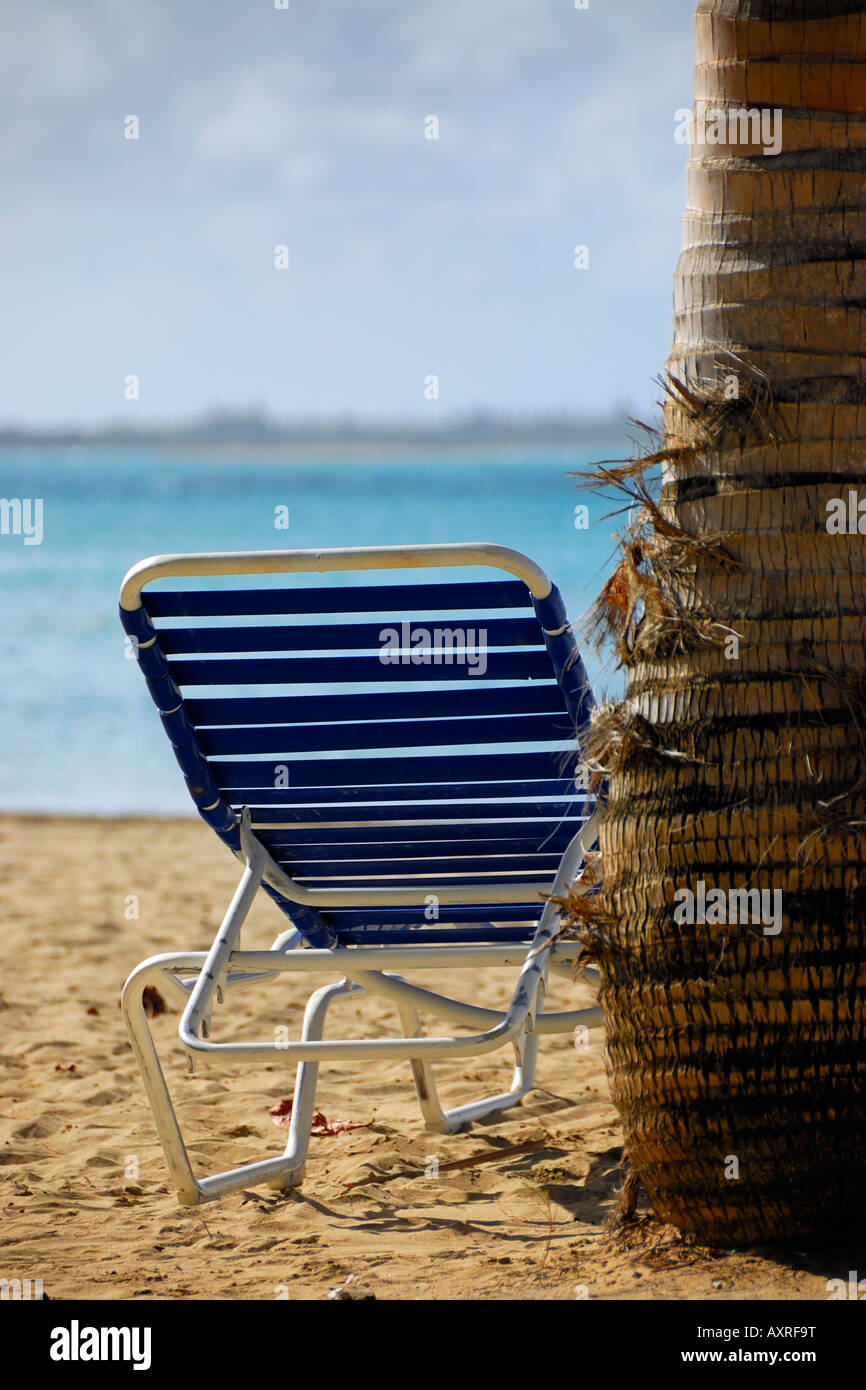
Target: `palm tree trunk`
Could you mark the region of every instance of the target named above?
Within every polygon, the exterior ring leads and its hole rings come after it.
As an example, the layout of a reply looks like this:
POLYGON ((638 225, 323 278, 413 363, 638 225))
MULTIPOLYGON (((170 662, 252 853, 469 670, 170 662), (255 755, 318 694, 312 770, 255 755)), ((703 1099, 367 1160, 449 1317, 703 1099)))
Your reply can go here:
POLYGON ((866 1226, 866 533, 828 530, 830 517, 854 516, 849 491, 866 504, 866 6, 846 0, 700 0, 697 11, 696 108, 761 108, 782 113, 782 152, 764 153, 767 138, 691 145, 683 249, 675 277, 675 335, 669 361, 661 501, 626 562, 643 604, 622 652, 628 671, 627 693, 617 713, 609 804, 601 835, 605 899, 611 923, 601 961, 612 1093, 625 1124, 627 1152, 659 1216, 716 1244, 840 1239, 866 1226), (689 889, 700 917, 700 883, 725 895, 704 921, 688 921, 689 889), (763 910, 728 890, 781 891, 763 910))

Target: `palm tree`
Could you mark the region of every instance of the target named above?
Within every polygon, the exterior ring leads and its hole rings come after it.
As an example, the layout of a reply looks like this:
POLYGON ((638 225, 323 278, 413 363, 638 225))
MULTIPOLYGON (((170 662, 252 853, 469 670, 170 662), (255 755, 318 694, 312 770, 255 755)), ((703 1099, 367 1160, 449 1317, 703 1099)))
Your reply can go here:
POLYGON ((675 273, 675 338, 667 365, 664 440, 649 456, 605 472, 645 503, 640 525, 625 538, 622 562, 601 596, 599 612, 614 628, 628 683, 622 704, 601 713, 593 738, 598 764, 610 773, 610 798, 601 833, 605 930, 596 932, 613 1095, 624 1122, 627 1153, 658 1215, 714 1244, 831 1240, 866 1228, 866 568, 866 6, 849 0, 699 0, 696 93, 682 254, 675 273), (654 497, 642 474, 660 463, 662 491, 654 497))

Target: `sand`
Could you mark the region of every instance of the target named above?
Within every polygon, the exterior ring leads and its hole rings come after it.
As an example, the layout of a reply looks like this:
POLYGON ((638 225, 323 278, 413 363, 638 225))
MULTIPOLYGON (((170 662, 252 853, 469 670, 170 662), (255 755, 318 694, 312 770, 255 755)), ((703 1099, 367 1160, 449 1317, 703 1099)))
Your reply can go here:
MULTIPOLYGON (((0 952, 0 1278, 39 1279, 51 1299, 323 1299, 344 1284, 346 1294, 381 1299, 826 1299, 828 1282, 857 1267, 853 1252, 720 1252, 692 1246, 648 1216, 618 1233, 607 1227, 620 1202, 622 1137, 605 1078, 602 1033, 580 1052, 567 1036, 543 1039, 537 1091, 515 1111, 452 1137, 424 1132, 405 1062, 339 1064, 321 1068, 318 1106, 328 1120, 360 1121, 367 1127, 313 1139, 304 1183, 283 1196, 264 1188, 191 1209, 177 1205, 117 1005, 123 980, 139 959, 162 950, 207 948, 238 877, 238 865, 198 821, 0 817, 2 920, 0 952), (531 1152, 499 1157, 496 1150, 533 1143, 531 1152), (446 1164, 474 1156, 484 1161, 449 1170, 446 1164)), ((292 1091, 292 1070, 278 1065, 201 1067, 190 1077, 176 1038, 177 1014, 155 1017, 153 1026, 197 1171, 211 1171, 280 1152, 285 1135, 268 1113, 292 1091)), ((298 1025, 306 991, 332 977, 283 977, 279 983, 235 995, 236 1024, 215 1013, 214 1037, 272 1037, 276 1024, 298 1025)), ((509 1053, 437 1068, 442 1103, 454 1105, 510 1084, 509 1053)), ((332 1015, 361 1036, 397 1032, 395 1016, 382 1002, 345 1000, 332 1015)), ((467 998, 496 1007, 509 997, 513 972, 465 973, 467 998)), ((266 947, 286 921, 263 897, 245 930, 244 945, 266 947)), ((553 980, 548 1008, 578 1008, 593 1002, 589 983, 553 980)), ((447 987, 447 977, 423 971, 423 983, 447 987)))

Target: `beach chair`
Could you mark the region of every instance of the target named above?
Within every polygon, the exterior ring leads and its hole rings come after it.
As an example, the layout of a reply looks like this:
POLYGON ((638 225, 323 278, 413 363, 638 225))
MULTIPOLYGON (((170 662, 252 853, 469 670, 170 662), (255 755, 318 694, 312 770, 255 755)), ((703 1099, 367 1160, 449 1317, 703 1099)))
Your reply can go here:
POLYGON ((409 1061, 423 1120, 429 1129, 447 1133, 516 1104, 533 1088, 539 1036, 600 1026, 600 1009, 544 1013, 543 996, 549 969, 569 975, 583 948, 564 937, 556 896, 580 882, 596 838, 596 811, 578 755, 594 702, 561 597, 539 566, 513 549, 481 543, 158 556, 135 564, 123 581, 119 608, 124 628, 199 813, 245 867, 211 950, 154 955, 131 972, 121 1006, 173 1182, 181 1203, 191 1205, 260 1183, 280 1188, 300 1182, 311 1131, 318 1064, 336 1059, 409 1061), (203 1178, 194 1175, 151 1034, 143 996, 150 985, 182 1010, 178 1035, 193 1068, 196 1059, 298 1064, 286 1152, 203 1178), (334 972, 339 980, 311 993, 297 1041, 217 1041, 212 1016, 238 988, 288 972, 334 972), (452 1109, 441 1108, 431 1064, 483 1054, 510 1044, 515 1052, 511 1090, 452 1109), (519 972, 509 1007, 488 1009, 408 983, 402 972, 445 968, 457 982, 460 969, 511 965, 519 972), (335 999, 362 990, 393 1003, 403 1036, 325 1039, 326 1013, 335 999), (291 924, 267 950, 241 950, 240 929, 260 888, 278 904, 291 924), (429 1036, 420 1028, 419 1011, 473 1032, 429 1036), (459 575, 436 583, 413 572, 444 566, 459 575), (403 572, 386 583, 368 581, 370 570, 403 572))

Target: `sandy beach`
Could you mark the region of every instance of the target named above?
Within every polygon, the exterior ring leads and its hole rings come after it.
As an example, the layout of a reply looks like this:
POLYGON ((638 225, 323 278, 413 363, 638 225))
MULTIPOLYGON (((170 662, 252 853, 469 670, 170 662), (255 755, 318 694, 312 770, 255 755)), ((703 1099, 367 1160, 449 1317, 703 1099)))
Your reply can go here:
MULTIPOLYGON (((543 1040, 537 1093, 509 1116, 451 1137, 423 1131, 406 1063, 336 1065, 321 1069, 318 1106, 328 1121, 350 1120, 365 1127, 313 1139, 303 1187, 282 1195, 263 1188, 193 1209, 180 1207, 168 1187, 164 1164, 117 1004, 122 982, 140 958, 165 949, 207 947, 237 879, 236 861, 194 820, 115 820, 2 817, 3 927, 0 955, 0 1278, 40 1279, 51 1299, 324 1299, 342 1284, 352 1296, 382 1299, 827 1299, 827 1281, 857 1267, 856 1252, 722 1252, 691 1246, 650 1217, 617 1232, 608 1225, 619 1205, 621 1136, 605 1079, 601 1032, 583 1052, 567 1036, 543 1040), (530 1145, 518 1155, 497 1152, 530 1145)), ((167 1012, 153 1023, 194 1162, 205 1172, 279 1152, 285 1136, 269 1112, 292 1093, 292 1072, 275 1066, 200 1068, 191 1078, 175 1038, 177 1015, 167 1012)), ((223 1036, 261 1036, 281 1023, 298 1026, 306 981, 283 982, 244 993, 235 1025, 225 1023, 223 1036)), ((443 1103, 452 1105, 509 1084, 509 1053, 437 1069, 443 1103)), ((347 1000, 341 1014, 360 1036, 396 1029, 396 1019, 378 1002, 347 1000)), ((254 909, 244 945, 267 947, 285 920, 264 898, 254 909)), ((506 1000, 510 972, 474 977, 467 997, 491 1007, 506 1000)), ((578 1008, 592 1002, 590 985, 557 978, 551 985, 549 1008, 578 1008)))

